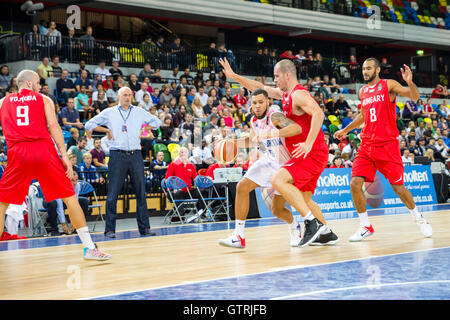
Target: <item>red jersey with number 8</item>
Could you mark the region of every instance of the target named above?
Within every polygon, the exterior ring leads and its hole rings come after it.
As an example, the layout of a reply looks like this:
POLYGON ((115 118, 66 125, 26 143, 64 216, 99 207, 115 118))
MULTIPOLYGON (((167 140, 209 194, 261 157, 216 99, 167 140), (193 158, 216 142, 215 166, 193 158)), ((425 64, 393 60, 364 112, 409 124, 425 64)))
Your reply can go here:
POLYGON ((46 141, 53 145, 53 141, 48 130, 43 97, 41 94, 27 89, 21 89, 20 92, 11 94, 4 98, 0 112, 0 119, 6 140, 8 149, 9 149, 19 142, 46 141))
POLYGON ((381 79, 378 83, 373 86, 366 85, 360 90, 361 108, 363 109, 364 117, 364 126, 361 133, 361 137, 362 143, 379 144, 384 144, 397 139, 399 135, 396 120, 396 99, 391 103, 390 98, 387 79, 381 79))

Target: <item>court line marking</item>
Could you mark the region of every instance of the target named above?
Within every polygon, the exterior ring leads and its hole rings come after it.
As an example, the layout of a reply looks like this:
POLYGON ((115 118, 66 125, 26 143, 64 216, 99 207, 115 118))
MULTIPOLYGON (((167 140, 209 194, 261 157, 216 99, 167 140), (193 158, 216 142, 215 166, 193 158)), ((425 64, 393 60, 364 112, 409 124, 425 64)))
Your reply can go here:
POLYGON ((330 289, 321 290, 295 294, 281 297, 272 298, 269 300, 283 300, 298 297, 308 296, 334 292, 368 288, 373 289, 379 289, 378 287, 404 286, 409 285, 425 284, 438 283, 450 283, 450 280, 430 280, 428 281, 405 282, 395 283, 385 283, 375 284, 360 286, 346 287, 330 289))
MULTIPOLYGON (((215 281, 222 280, 252 276, 264 274, 281 272, 286 270, 270 270, 261 272, 234 276, 222 277, 212 279, 197 281, 193 281, 192 283, 186 284, 178 283, 180 284, 169 285, 151 288, 121 292, 113 294, 109 294, 90 297, 80 298, 76 300, 86 300, 107 297, 117 296, 132 293, 136 293, 155 290, 163 289, 173 287, 183 286, 193 284, 197 284, 215 281)), ((289 270, 303 269, 303 268, 324 266, 355 261, 393 256, 428 251, 448 249, 450 248, 450 245, 445 247, 417 250, 411 251, 384 255, 374 256, 339 261, 328 263, 324 263, 312 265, 303 265, 296 268, 289 270)))

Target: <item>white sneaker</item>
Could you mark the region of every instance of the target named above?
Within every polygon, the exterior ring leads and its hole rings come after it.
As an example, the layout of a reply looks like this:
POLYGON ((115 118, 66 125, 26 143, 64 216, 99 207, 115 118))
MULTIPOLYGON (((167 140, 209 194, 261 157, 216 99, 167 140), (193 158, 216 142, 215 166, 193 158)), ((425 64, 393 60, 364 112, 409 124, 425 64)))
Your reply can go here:
POLYGON ((431 237, 433 233, 431 225, 423 218, 419 220, 416 220, 416 224, 418 225, 421 232, 426 238, 430 238, 431 237))
POLYGON ((360 226, 356 233, 352 235, 349 239, 350 242, 357 242, 361 241, 374 233, 374 230, 371 224, 369 227, 360 226))
POLYGON ((290 245, 293 247, 298 247, 299 244, 301 240, 302 235, 301 234, 301 224, 299 223, 297 223, 295 229, 291 229, 290 232, 290 245))
POLYGON ((240 237, 240 236, 234 233, 225 239, 221 239, 218 241, 219 245, 236 248, 245 248, 245 239, 240 237))

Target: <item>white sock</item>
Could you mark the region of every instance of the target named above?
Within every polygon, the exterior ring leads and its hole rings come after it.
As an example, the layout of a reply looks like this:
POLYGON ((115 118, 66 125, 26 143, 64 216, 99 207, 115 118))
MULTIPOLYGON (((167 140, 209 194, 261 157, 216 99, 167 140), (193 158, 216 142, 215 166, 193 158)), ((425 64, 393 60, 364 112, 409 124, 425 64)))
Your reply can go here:
POLYGON ((310 210, 304 218, 306 220, 311 221, 316 218, 314 216, 311 212, 310 210))
POLYGON ((291 230, 291 231, 296 229, 298 223, 295 221, 295 218, 292 223, 288 224, 289 230, 291 230))
POLYGON ((76 230, 79 236, 81 241, 82 241, 83 245, 89 249, 95 249, 95 245, 93 242, 91 237, 87 226, 81 228, 76 230))
POLYGON ((327 234, 331 232, 331 229, 327 226, 329 225, 325 225, 326 228, 325 229, 321 234, 327 234))
POLYGON ((369 221, 367 212, 362 212, 364 213, 359 213, 360 223, 361 226, 368 227, 371 225, 369 221))
POLYGON ((241 237, 242 238, 244 238, 244 236, 245 222, 247 221, 243 220, 235 220, 235 233, 241 237))
POLYGON ((410 210, 410 212, 415 218, 417 220, 423 219, 423 215, 418 211, 416 205, 414 208, 410 210))

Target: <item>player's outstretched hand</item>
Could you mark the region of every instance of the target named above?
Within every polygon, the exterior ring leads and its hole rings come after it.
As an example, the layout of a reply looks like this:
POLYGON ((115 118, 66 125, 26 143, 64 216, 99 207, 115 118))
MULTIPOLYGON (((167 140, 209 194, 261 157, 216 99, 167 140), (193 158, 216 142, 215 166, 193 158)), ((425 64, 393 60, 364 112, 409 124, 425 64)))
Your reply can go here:
POLYGON ((229 78, 233 79, 233 78, 235 74, 226 58, 222 59, 223 58, 219 59, 219 62, 224 69, 223 70, 223 71, 228 79, 229 78))
POLYGON ((299 158, 301 157, 306 158, 307 154, 308 155, 312 148, 312 145, 304 143, 293 144, 297 147, 294 151, 293 154, 294 157, 299 158))
POLYGON ((402 75, 403 80, 407 83, 413 82, 412 81, 412 72, 410 68, 405 64, 404 65, 404 69, 402 68, 400 68, 402 75))
POLYGON ((346 137, 346 135, 343 130, 339 130, 334 133, 334 138, 341 140, 346 137))

